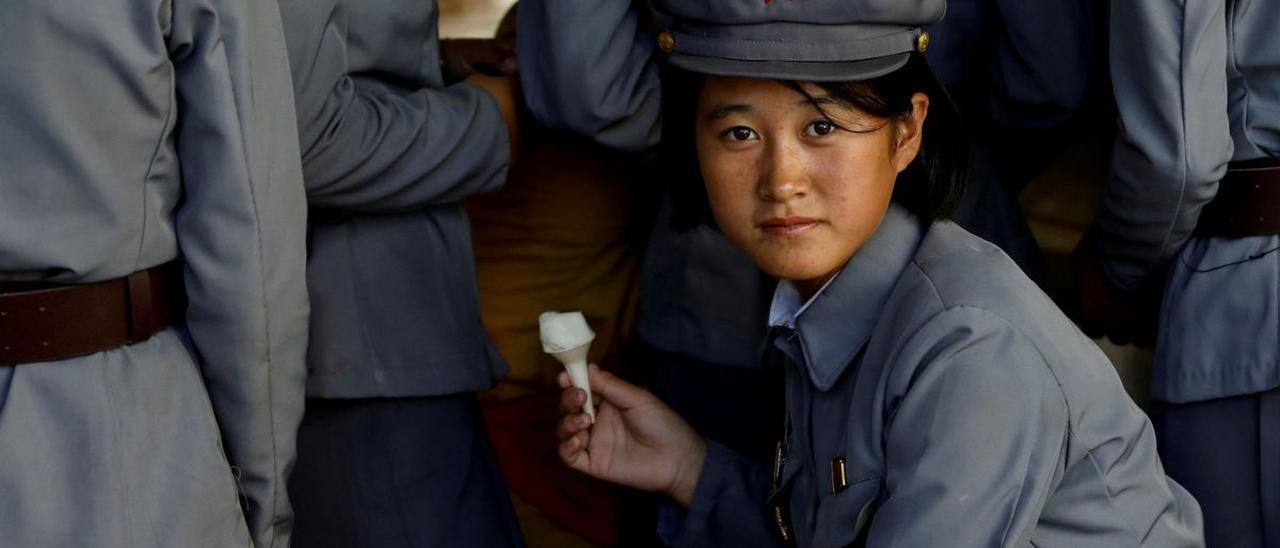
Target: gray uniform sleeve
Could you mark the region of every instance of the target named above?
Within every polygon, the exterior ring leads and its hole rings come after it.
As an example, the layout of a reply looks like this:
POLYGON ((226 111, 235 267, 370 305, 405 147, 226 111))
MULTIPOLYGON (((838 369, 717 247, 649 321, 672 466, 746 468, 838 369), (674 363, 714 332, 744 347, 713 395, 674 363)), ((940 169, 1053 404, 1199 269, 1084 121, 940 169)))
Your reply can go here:
POLYGON ((397 87, 349 73, 347 36, 335 36, 327 21, 314 19, 328 13, 307 1, 287 3, 287 31, 297 102, 298 124, 308 198, 312 208, 376 214, 405 212, 439 204, 458 202, 471 195, 496 189, 505 181, 509 151, 507 128, 494 98, 483 89, 465 83, 444 87, 397 87))
POLYGON ((1065 400, 1042 357, 1033 344, 1005 320, 978 309, 960 308, 945 312, 925 325, 905 346, 904 359, 922 363, 917 367, 895 368, 903 373, 892 380, 885 400, 899 402, 889 410, 884 434, 886 462, 883 500, 871 519, 867 547, 980 546, 1027 547, 1063 459, 1068 423, 1065 400))
POLYGON ((526 0, 520 3, 518 41, 520 72, 525 100, 535 120, 546 127, 571 131, 589 137, 606 146, 629 152, 643 151, 658 143, 661 129, 661 92, 652 34, 642 30, 638 10, 627 0, 526 0))
POLYGON ((286 491, 286 478, 295 458, 295 434, 303 409, 308 308, 304 283, 306 209, 293 115, 292 94, 277 4, 273 1, 225 0, 175 0, 168 44, 177 74, 176 138, 185 198, 174 216, 177 238, 185 264, 185 283, 189 301, 186 320, 221 434, 225 453, 240 483, 247 523, 255 547, 288 547, 291 528, 291 510, 286 491))
POLYGON ((1201 209, 1213 198, 1232 154, 1226 81, 1226 40, 1225 3, 1217 0, 1163 0, 1144 2, 1112 2, 1110 28, 1111 75, 1120 119, 1112 160, 1112 171, 1090 236, 1108 276, 1120 289, 1133 290, 1174 256, 1192 234, 1201 209))
POLYGON ((713 546, 767 546, 780 542, 771 528, 773 521, 767 510, 769 474, 762 466, 747 459, 718 443, 707 439, 707 453, 690 508, 685 513, 672 505, 665 505, 659 513, 658 533, 661 539, 673 548, 695 548, 713 546))
POLYGON ((509 150, 507 131, 495 101, 484 89, 462 83, 443 89, 421 89, 410 92, 364 90, 345 75, 330 86, 319 86, 331 92, 318 112, 302 112, 303 161, 309 201, 314 208, 369 213, 392 213, 418 209, 435 204, 458 202, 471 195, 497 189, 505 181, 509 150))

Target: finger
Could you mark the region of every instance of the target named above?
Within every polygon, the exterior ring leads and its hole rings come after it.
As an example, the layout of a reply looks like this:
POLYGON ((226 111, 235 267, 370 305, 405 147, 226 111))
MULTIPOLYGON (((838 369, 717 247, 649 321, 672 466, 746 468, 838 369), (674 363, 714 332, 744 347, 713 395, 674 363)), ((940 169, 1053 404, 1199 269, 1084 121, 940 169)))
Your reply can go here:
POLYGON ((571 386, 571 382, 566 372, 562 371, 557 375, 557 382, 560 388, 568 388, 571 386))
POLYGON ((590 417, 583 413, 575 413, 577 414, 566 415, 557 422, 556 435, 558 440, 563 441, 584 430, 591 426, 590 417))
POLYGON ((576 388, 568 388, 561 393, 559 410, 561 414, 567 414, 578 413, 585 404, 586 398, 584 391, 576 388))
POLYGON ((589 467, 589 456, 586 451, 589 439, 588 434, 584 431, 566 440, 559 445, 558 449, 559 455, 562 461, 571 468, 580 471, 586 472, 589 467))
POLYGON ((596 364, 590 364, 588 372, 588 376, 593 393, 598 394, 598 399, 607 400, 622 412, 652 402, 655 398, 652 393, 625 381, 612 374, 600 369, 596 364))

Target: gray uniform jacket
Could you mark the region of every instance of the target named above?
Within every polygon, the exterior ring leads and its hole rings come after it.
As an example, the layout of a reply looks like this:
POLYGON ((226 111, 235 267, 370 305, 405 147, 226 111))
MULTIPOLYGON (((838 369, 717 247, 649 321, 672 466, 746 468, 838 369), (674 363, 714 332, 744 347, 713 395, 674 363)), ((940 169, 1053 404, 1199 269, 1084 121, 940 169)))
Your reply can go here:
POLYGON ((294 459, 295 432, 302 412, 308 315, 303 269, 306 214, 283 37, 276 2, 236 0, 19 0, 4 3, 0 16, 0 279, 76 284, 116 278, 179 258, 184 261, 188 306, 185 323, 138 344, 60 362, 0 367, 0 542, 7 546, 259 546, 288 547, 292 518, 284 481, 294 459))
POLYGON ((281 3, 297 99, 298 121, 308 198, 312 211, 308 281, 313 306, 308 395, 316 397, 383 397, 441 395, 488 388, 507 370, 481 324, 469 225, 461 202, 466 196, 498 188, 505 179, 508 157, 507 131, 494 98, 478 87, 462 84, 446 86, 439 70, 436 2, 401 0, 377 3, 342 0, 285 0, 281 3))
POLYGON ((798 546, 926 547, 930 546, 1159 547, 1202 546, 1199 506, 1181 487, 1164 475, 1150 422, 1126 394, 1108 360, 999 249, 948 222, 926 226, 894 204, 877 232, 845 267, 794 319, 794 328, 778 328, 774 343, 786 354, 787 451, 772 499, 770 474, 758 464, 711 442, 691 507, 684 516, 665 516, 660 531, 674 546, 752 546, 772 544, 778 533, 766 499, 789 509, 791 528, 798 546), (834 490, 831 461, 844 459, 846 486, 834 490))
POLYGON ((1111 24, 1112 77, 1120 116, 1120 130, 1113 153, 1112 172, 1093 231, 1093 241, 1113 282, 1126 289, 1134 289, 1168 266, 1152 389, 1152 399, 1180 403, 1260 392, 1280 385, 1280 236, 1260 236, 1236 239, 1193 237, 1200 210, 1214 197, 1228 161, 1280 156, 1280 36, 1273 32, 1280 15, 1280 3, 1273 0, 1189 1, 1181 2, 1112 2, 1111 24))

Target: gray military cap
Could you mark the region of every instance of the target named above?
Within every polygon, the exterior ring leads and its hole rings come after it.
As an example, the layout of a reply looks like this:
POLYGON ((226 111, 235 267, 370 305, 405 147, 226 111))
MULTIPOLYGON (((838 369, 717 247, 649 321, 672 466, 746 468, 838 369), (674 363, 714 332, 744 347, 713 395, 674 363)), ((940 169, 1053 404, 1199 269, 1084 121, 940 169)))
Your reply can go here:
POLYGON ((905 65, 911 51, 925 51, 930 37, 920 27, 938 21, 945 13, 945 0, 654 0, 655 11, 670 22, 668 28, 658 36, 658 47, 669 55, 668 61, 673 65, 693 72, 718 75, 817 81, 844 81, 869 79, 889 73, 905 65))

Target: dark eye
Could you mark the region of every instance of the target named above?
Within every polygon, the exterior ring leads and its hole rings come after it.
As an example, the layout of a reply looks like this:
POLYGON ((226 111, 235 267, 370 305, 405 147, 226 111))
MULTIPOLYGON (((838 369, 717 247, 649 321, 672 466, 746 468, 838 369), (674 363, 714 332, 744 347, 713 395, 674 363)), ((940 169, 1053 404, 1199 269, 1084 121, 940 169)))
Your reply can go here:
POLYGON ((732 141, 746 141, 755 139, 757 136, 755 131, 745 126, 735 126, 724 131, 722 135, 732 141))
POLYGON ((806 136, 824 136, 833 132, 837 129, 834 123, 828 120, 815 120, 806 127, 804 132, 806 136))

